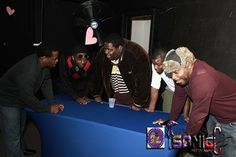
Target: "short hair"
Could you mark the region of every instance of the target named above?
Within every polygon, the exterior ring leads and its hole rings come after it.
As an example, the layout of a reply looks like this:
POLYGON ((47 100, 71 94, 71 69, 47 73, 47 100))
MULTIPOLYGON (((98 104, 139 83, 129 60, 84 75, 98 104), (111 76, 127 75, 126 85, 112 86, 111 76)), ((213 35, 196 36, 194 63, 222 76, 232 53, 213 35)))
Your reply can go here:
POLYGON ((72 55, 74 56, 78 54, 79 53, 86 53, 87 54, 88 53, 88 49, 85 45, 81 44, 77 45, 72 48, 72 55))
POLYGON ((119 46, 124 44, 124 40, 123 39, 120 35, 116 33, 113 33, 105 37, 104 42, 105 44, 105 42, 108 43, 112 43, 114 47, 117 47, 115 48, 119 47, 119 46))
POLYGON ((35 51, 38 57, 46 56, 47 57, 51 57, 52 53, 52 51, 60 51, 58 49, 51 45, 45 44, 41 44, 41 45, 35 48, 35 51))
POLYGON ((167 51, 164 49, 162 48, 158 48, 154 50, 151 56, 151 59, 155 59, 160 58, 162 62, 164 61, 167 51))

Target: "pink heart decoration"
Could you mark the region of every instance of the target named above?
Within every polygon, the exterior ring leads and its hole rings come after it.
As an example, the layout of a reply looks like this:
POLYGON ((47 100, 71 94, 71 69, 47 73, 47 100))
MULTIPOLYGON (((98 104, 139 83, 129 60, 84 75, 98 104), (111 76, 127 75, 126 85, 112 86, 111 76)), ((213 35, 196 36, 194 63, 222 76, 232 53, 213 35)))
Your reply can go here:
POLYGON ((93 37, 93 29, 90 27, 89 26, 86 32, 85 43, 85 45, 91 45, 97 43, 97 38, 95 37, 93 37))
POLYGON ((6 6, 6 9, 9 16, 13 15, 15 12, 15 10, 13 8, 12 10, 10 6, 6 6))

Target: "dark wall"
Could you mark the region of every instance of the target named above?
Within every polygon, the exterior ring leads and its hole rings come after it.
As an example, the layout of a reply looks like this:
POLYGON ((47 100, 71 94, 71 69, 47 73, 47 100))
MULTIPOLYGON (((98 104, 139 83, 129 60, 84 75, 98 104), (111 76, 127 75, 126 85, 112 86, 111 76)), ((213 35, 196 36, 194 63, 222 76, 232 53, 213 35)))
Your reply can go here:
POLYGON ((227 0, 223 1, 219 0, 204 0, 206 1, 198 0, 165 0, 131 1, 123 0, 114 5, 120 7, 122 13, 129 12, 136 10, 156 9, 156 16, 153 42, 154 44, 153 49, 156 47, 163 47, 169 50, 169 49, 176 48, 180 46, 185 46, 194 52, 197 58, 204 60, 217 69, 236 79, 236 58, 236 51, 235 53, 236 45, 236 33, 235 29, 236 25, 236 2, 233 0, 227 0))
MULTIPOLYGON (((44 42, 51 43, 58 46, 64 53, 69 53, 72 47, 78 43, 84 43, 85 39, 86 29, 85 27, 75 28, 73 24, 74 16, 74 15, 80 4, 84 2, 84 0, 79 0, 75 1, 71 0, 45 0, 44 15, 44 42)), ((120 25, 113 27, 115 26, 113 25, 122 20, 116 18, 115 14, 111 19, 100 24, 99 27, 101 29, 102 33, 107 34, 111 32, 120 32, 120 25)))
MULTIPOLYGON (((160 46, 167 49, 176 48, 180 46, 186 46, 193 50, 198 59, 203 59, 216 68, 234 78, 236 78, 236 71, 234 67, 236 66, 235 44, 236 40, 236 31, 234 31, 236 24, 236 4, 234 0, 190 0, 150 0, 144 1, 128 0, 121 0, 117 1, 109 0, 101 0, 109 5, 114 12, 113 19, 103 24, 102 29, 105 33, 118 32, 122 33, 122 15, 134 11, 152 9, 156 10, 156 18, 153 36, 153 48, 160 46)), ((31 12, 33 7, 31 7, 33 2, 38 0, 13 0, 9 1, 3 0, 1 3, 1 13, 5 16, 1 16, 1 25, 4 20, 4 29, 1 30, 1 73, 10 65, 27 54, 31 48, 32 40, 35 33, 32 33, 34 27, 31 22, 32 18, 31 12), (5 3, 10 3, 17 8, 17 15, 9 17, 4 10, 5 3), (9 60, 9 65, 2 64, 2 61, 6 58, 12 56, 13 53, 16 59, 9 60)), ((73 14, 78 7, 85 0, 44 0, 44 18, 43 41, 47 43, 52 43, 61 49, 65 53, 69 53, 70 49, 84 37, 85 30, 83 35, 79 35, 74 32, 72 24, 73 18, 73 14)))
POLYGON ((175 48, 179 46, 187 46, 195 53, 197 57, 206 61, 217 69, 227 74, 235 79, 236 77, 236 69, 234 68, 236 65, 236 51, 235 53, 236 45, 234 44, 236 41, 236 33, 235 29, 236 25, 236 16, 235 11, 236 5, 235 1, 231 0, 227 0, 223 2, 219 0, 206 1, 202 1, 191 1, 192 3, 187 2, 177 3, 169 3, 164 7, 162 7, 158 15, 159 19, 158 24, 159 29, 157 33, 159 41, 158 39, 159 44, 169 48, 175 48))
POLYGON ((75 44, 76 41, 74 40, 72 30, 72 24, 71 26, 72 20, 72 15, 77 5, 77 3, 72 3, 68 2, 53 0, 45 0, 44 3, 44 25, 43 36, 44 34, 43 42, 50 43, 57 46, 58 47, 63 51, 68 51, 68 50, 71 46, 75 44))
POLYGON ((7 69, 18 61, 25 56, 31 53, 33 48, 32 44, 33 40, 33 22, 32 24, 33 17, 32 13, 33 5, 33 1, 29 0, 1 0, 0 3, 0 21, 1 25, 0 32, 0 75, 2 75, 7 69), (6 9, 7 6, 11 7, 12 11, 13 9, 15 10, 14 14, 10 15, 8 13, 6 9))

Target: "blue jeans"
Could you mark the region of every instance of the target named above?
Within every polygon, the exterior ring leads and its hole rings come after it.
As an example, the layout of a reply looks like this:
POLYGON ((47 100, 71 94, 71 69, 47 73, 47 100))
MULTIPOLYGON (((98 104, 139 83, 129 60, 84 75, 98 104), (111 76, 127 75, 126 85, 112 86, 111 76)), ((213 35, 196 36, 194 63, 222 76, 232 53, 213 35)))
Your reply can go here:
POLYGON ((236 122, 232 122, 232 123, 225 124, 218 122, 214 116, 210 115, 207 124, 207 130, 209 135, 211 136, 213 132, 215 126, 219 126, 220 127, 225 138, 223 145, 225 145, 222 149, 222 150, 221 154, 217 155, 214 154, 213 157, 236 157, 236 122))
POLYGON ((26 121, 26 111, 23 109, 18 108, 14 107, 6 107, 0 106, 0 123, 1 133, 3 137, 5 146, 6 148, 7 157, 24 157, 24 155, 21 146, 22 135, 23 135, 25 125, 26 121))

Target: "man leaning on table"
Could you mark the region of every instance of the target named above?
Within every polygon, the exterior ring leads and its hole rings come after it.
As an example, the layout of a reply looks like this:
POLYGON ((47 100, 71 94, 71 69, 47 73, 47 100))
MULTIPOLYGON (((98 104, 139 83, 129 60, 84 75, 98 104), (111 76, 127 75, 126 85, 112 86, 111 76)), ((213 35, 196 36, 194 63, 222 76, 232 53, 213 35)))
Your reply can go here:
POLYGON ((143 107, 147 105, 149 97, 150 92, 151 76, 151 66, 149 58, 147 52, 138 44, 123 38, 117 34, 110 34, 104 41, 104 45, 98 53, 96 60, 95 72, 95 76, 93 93, 96 101, 101 103, 101 97, 102 89, 105 88, 106 93, 108 97, 115 97, 117 103, 129 105, 133 110, 138 111, 143 107))
MULTIPOLYGON (((177 84, 173 99, 172 105, 172 109, 170 115, 169 120, 176 120, 180 114, 187 96, 191 97, 192 103, 192 109, 187 126, 186 133, 191 135, 195 135, 199 134, 200 130, 203 125, 205 120, 209 117, 207 124, 207 130, 209 135, 211 135, 213 131, 215 126, 221 127, 221 138, 216 137, 216 143, 220 148, 222 145, 222 152, 218 156, 227 157, 231 157, 236 156, 236 95, 236 81, 223 73, 215 69, 202 60, 196 59, 192 52, 186 47, 180 47, 175 50, 172 50, 168 52, 165 58, 164 65, 164 71, 171 74, 172 78, 177 84)), ((153 123, 163 124, 165 121, 160 119, 153 123)), ((217 156, 215 154, 212 156, 217 156)))
POLYGON ((23 108, 28 107, 39 112, 48 112, 56 114, 64 109, 64 105, 55 103, 53 96, 52 84, 50 74, 50 69, 57 65, 59 52, 56 48, 52 47, 46 47, 41 45, 37 52, 26 57, 17 63, 8 70, 0 79, 0 127, 6 149, 7 157, 24 157, 25 152, 23 146, 22 141, 23 137, 22 136, 24 131, 26 120, 26 112, 23 108), (35 95, 40 88, 45 97, 48 101, 50 105, 44 105, 35 95))

